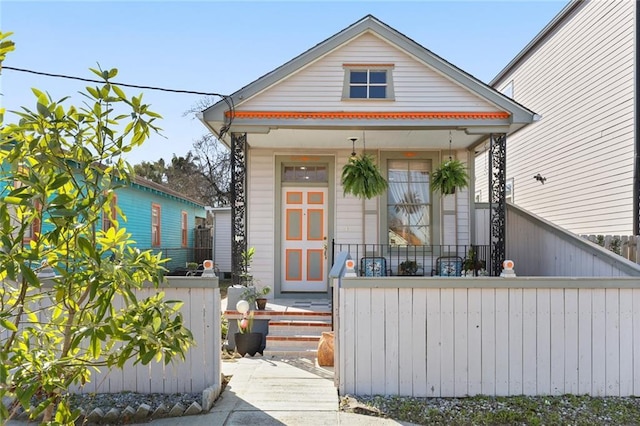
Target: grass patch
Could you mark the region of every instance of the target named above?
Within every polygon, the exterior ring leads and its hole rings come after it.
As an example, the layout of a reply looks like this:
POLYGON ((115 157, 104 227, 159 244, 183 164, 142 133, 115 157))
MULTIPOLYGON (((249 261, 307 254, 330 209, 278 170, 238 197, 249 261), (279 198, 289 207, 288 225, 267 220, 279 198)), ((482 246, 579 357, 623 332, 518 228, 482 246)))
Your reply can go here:
POLYGON ((607 397, 601 398, 573 395, 545 396, 528 397, 524 396, 504 397, 494 397, 480 396, 465 398, 409 398, 380 396, 344 397, 341 405, 345 411, 364 412, 375 412, 386 417, 422 425, 592 425, 596 424, 619 425, 640 425, 640 398, 630 397, 607 397))

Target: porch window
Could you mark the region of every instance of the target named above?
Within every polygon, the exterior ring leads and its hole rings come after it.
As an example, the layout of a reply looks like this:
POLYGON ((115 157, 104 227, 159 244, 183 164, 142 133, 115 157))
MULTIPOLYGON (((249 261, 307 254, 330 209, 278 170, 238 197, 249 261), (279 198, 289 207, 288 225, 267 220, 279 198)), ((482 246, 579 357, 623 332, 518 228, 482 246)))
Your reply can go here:
POLYGON ((152 233, 151 237, 152 241, 152 246, 161 246, 161 206, 154 203, 152 206, 152 233))
POLYGON ((328 182, 328 178, 327 167, 324 165, 299 165, 297 166, 284 166, 282 180, 284 182, 295 182, 299 183, 306 182, 328 182))
POLYGON ((390 245, 431 245, 431 207, 429 174, 430 170, 430 163, 426 160, 388 160, 388 194, 387 203, 388 237, 390 245))
POLYGON ((343 94, 343 99, 393 99, 393 93, 391 81, 392 72, 391 74, 392 65, 376 65, 372 66, 362 65, 351 65, 345 64, 345 82, 343 94))

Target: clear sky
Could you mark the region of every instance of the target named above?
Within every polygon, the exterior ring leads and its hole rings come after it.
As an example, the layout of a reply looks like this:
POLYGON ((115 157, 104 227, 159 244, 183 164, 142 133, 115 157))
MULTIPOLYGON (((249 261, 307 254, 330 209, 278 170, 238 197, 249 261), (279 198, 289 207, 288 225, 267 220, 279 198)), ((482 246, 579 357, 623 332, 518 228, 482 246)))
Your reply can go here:
MULTIPOLYGON (((567 4, 567 0, 551 1, 340 1, 234 2, 212 1, 184 2, 154 1, 132 2, 99 2, 91 1, 41 2, 1 0, 0 5, 0 27, 3 32, 12 32, 17 49, 9 55, 4 65, 52 73, 92 78, 89 67, 119 68, 119 76, 114 80, 125 83, 215 93, 230 94, 370 14, 462 69, 487 83, 567 4)), ((163 137, 155 136, 127 157, 132 164, 185 154, 206 129, 198 120, 183 116, 184 112, 195 104, 202 96, 124 88, 128 96, 144 92, 143 100, 162 116, 163 137)), ((21 106, 36 107, 30 87, 48 91, 55 100, 73 94, 73 104, 83 101, 77 93, 85 88, 85 83, 4 70, 0 79, 0 104, 8 110, 16 110, 21 106)), ((13 120, 9 113, 4 120, 13 120)))

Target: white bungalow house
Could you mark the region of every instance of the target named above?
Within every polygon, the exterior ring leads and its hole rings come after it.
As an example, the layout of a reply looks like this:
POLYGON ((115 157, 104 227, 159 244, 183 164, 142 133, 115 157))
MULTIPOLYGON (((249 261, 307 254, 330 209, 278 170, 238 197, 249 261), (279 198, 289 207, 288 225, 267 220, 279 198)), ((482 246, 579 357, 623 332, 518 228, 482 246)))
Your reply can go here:
POLYGON ((459 248, 475 244, 474 183, 454 196, 442 197, 429 188, 429 174, 444 160, 452 156, 466 163, 472 177, 475 147, 489 143, 492 148, 492 182, 483 190, 493 192, 491 208, 491 261, 496 266, 504 257, 505 187, 505 148, 507 136, 536 120, 535 113, 485 84, 374 17, 370 14, 202 112, 199 119, 232 150, 233 205, 232 250, 234 268, 240 265, 241 254, 248 246, 257 249, 250 271, 262 284, 272 284, 277 298, 290 295, 327 296, 333 246, 355 245, 358 259, 370 256, 385 257, 384 273, 395 275, 411 250, 420 257, 421 275, 431 275, 436 256, 451 254, 463 258, 459 248), (390 185, 387 194, 368 201, 344 195, 341 186, 341 171, 353 151, 373 154, 390 185), (402 215, 403 195, 408 189, 418 196, 410 202, 416 215, 402 215), (402 248, 404 255, 392 250, 402 248), (399 237, 410 233, 411 239, 399 237))
MULTIPOLYGON (((640 142, 637 98, 638 82, 638 4, 631 1, 591 1, 573 0, 490 82, 491 86, 533 109, 542 116, 542 120, 511 136, 507 153, 507 183, 511 191, 510 198, 515 204, 577 234, 636 235, 640 234, 640 142)), ((481 154, 476 161, 477 197, 486 202, 487 158, 481 154)))

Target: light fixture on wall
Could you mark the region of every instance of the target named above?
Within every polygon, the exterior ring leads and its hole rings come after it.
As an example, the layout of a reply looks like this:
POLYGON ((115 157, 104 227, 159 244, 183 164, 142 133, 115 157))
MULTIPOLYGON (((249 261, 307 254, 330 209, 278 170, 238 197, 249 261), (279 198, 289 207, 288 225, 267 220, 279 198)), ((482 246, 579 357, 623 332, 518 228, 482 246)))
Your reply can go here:
POLYGON ((544 184, 546 180, 546 177, 544 177, 539 173, 532 177, 541 183, 542 184, 544 184))
POLYGON ((349 139, 352 143, 352 151, 351 156, 352 158, 356 156, 357 155, 355 151, 355 143, 358 139, 358 137, 350 137, 349 139))

